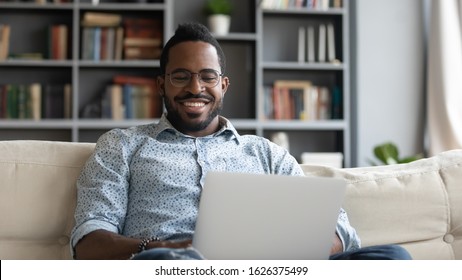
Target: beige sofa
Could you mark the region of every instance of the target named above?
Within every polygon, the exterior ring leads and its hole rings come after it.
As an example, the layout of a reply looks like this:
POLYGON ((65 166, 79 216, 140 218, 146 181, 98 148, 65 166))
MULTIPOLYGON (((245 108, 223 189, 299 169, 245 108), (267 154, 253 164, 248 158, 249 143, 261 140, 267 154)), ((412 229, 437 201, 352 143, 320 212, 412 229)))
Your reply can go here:
MULTIPOLYGON (((349 215, 350 221, 356 228, 362 238, 363 246, 393 243, 400 244, 407 248, 415 259, 462 259, 462 149, 443 153, 435 157, 401 165, 345 169, 339 169, 316 166, 302 166, 308 176, 333 176, 345 178, 348 182, 347 196, 344 205, 349 215)), ((70 259, 69 235, 74 223, 73 215, 76 195, 75 182, 83 164, 94 148, 94 144, 38 141, 0 141, 0 259, 70 259)))

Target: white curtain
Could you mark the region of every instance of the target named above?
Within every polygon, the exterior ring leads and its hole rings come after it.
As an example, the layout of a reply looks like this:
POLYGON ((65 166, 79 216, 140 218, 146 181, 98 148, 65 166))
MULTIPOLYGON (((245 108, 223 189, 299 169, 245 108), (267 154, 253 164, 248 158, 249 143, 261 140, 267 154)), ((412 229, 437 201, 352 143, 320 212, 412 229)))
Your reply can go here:
POLYGON ((428 149, 429 157, 443 151, 462 148, 462 18, 462 0, 433 0, 431 3, 428 53, 427 100, 428 136, 428 149))

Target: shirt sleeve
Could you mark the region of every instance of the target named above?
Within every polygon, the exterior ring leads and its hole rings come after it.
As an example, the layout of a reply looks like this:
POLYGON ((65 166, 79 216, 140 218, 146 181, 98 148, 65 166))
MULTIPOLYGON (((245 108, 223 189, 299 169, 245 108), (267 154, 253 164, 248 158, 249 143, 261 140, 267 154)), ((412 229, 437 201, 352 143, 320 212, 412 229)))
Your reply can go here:
POLYGON ((361 242, 359 237, 356 232, 356 231, 350 224, 348 219, 347 214, 344 209, 340 209, 339 217, 337 222, 336 231, 343 245, 343 250, 346 251, 358 249, 361 247, 361 242))
POLYGON ((100 229, 104 229, 116 233, 120 233, 124 225, 128 199, 129 177, 129 161, 128 142, 123 140, 123 133, 119 130, 113 130, 101 136, 96 145, 94 152, 87 161, 77 181, 77 204, 75 212, 75 216, 76 224, 71 235, 71 250, 74 251, 75 246, 79 240, 90 232, 100 229))

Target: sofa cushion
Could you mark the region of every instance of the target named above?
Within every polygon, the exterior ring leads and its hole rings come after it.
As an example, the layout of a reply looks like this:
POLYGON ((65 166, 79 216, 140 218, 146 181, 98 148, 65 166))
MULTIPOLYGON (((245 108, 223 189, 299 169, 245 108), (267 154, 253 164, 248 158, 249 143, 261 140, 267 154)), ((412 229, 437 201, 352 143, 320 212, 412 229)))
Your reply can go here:
POLYGON ((94 148, 95 144, 39 141, 24 141, 0 141, 0 176, 1 180, 0 189, 0 259, 70 259, 69 240, 70 232, 74 224, 74 215, 76 192, 75 183, 83 165, 94 148))
POLYGON ((351 223, 356 229, 362 240, 362 245, 366 246, 382 244, 400 244, 407 249, 415 259, 462 259, 462 150, 454 150, 442 153, 434 157, 423 159, 406 164, 342 169, 327 167, 307 165, 301 165, 307 176, 337 177, 343 178, 348 182, 347 193, 344 203, 344 207, 347 212, 351 223))

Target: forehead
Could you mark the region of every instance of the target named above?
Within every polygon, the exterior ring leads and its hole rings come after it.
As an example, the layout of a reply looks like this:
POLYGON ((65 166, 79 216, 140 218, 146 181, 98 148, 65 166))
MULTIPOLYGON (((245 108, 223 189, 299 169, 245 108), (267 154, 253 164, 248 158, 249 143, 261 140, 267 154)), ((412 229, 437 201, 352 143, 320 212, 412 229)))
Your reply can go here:
POLYGON ((166 66, 167 70, 172 70, 176 69, 181 68, 187 69, 191 71, 197 71, 208 68, 213 69, 219 70, 220 68, 218 56, 217 51, 213 45, 200 41, 189 41, 180 43, 172 47, 169 52, 169 57, 168 62, 166 66))

